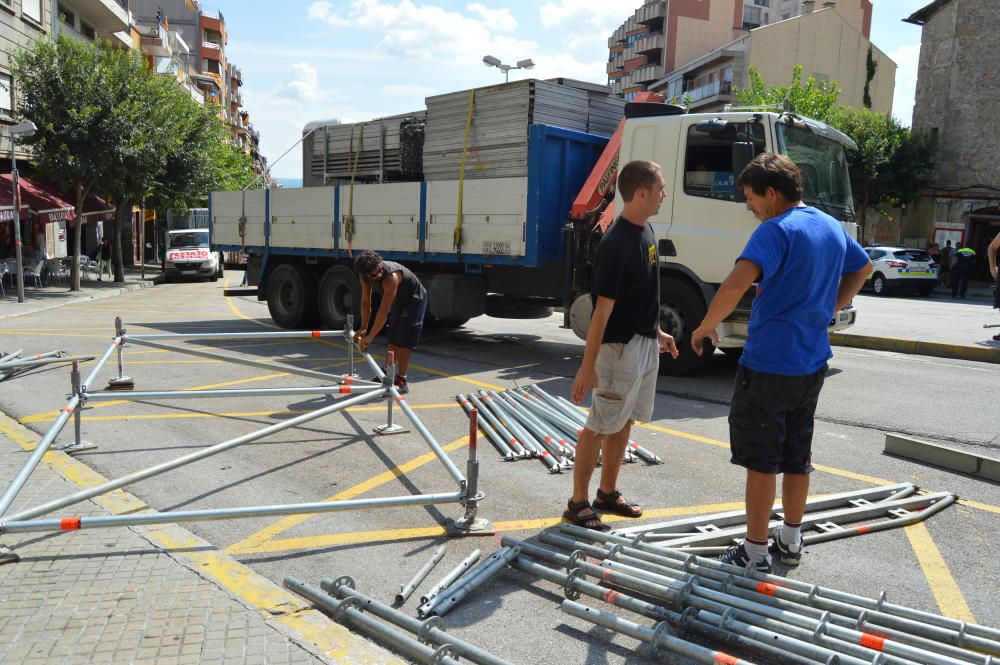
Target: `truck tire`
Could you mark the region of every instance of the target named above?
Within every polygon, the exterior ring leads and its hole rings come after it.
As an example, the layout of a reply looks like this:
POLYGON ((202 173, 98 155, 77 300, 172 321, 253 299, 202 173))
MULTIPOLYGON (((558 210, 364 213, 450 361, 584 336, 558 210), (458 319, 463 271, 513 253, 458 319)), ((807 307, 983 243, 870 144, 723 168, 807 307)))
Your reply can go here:
POLYGON ((661 375, 680 376, 696 373, 706 367, 711 361, 715 349, 711 342, 706 340, 702 356, 697 356, 690 343, 690 336, 704 318, 707 308, 701 295, 691 284, 676 278, 666 277, 661 280, 660 309, 660 326, 663 331, 673 336, 678 347, 679 355, 676 360, 666 353, 661 354, 659 370, 661 375))
POLYGON ((267 280, 267 300, 269 313, 276 324, 281 328, 288 329, 309 328, 315 319, 315 309, 317 286, 314 276, 302 265, 283 263, 274 268, 267 280))
POLYGON ((360 324, 361 285, 355 273, 345 266, 337 265, 328 269, 323 276, 319 286, 318 301, 318 312, 324 329, 331 330, 342 330, 346 323, 348 315, 354 315, 354 326, 357 330, 360 324))

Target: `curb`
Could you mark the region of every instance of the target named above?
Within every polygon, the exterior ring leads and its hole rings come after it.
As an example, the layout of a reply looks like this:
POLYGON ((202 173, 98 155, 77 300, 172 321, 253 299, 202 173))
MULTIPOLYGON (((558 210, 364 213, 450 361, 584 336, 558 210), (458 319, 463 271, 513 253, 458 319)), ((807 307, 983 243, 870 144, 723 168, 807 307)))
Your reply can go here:
POLYGON ((830 344, 838 346, 886 351, 943 358, 1000 364, 1000 348, 984 347, 890 338, 854 334, 832 333, 830 337, 830 344))
POLYGON ((895 433, 885 433, 884 453, 928 464, 990 480, 1000 482, 1000 459, 993 458, 966 452, 952 447, 936 444, 895 433))
MULTIPOLYGON (((351 632, 345 627, 329 618, 303 599, 257 573, 200 537, 176 524, 162 524, 128 528, 178 563, 213 584, 250 611, 260 614, 266 623, 305 651, 326 662, 342 665, 403 665, 404 661, 385 649, 351 632)), ((41 458, 54 473, 77 487, 86 488, 108 481, 103 476, 66 453, 50 450, 41 458)), ((140 499, 120 488, 88 500, 113 515, 153 510, 140 499)), ((36 434, 0 410, 0 435, 26 451, 34 449, 40 439, 36 434)))
POLYGON ((93 293, 85 292, 76 297, 69 298, 64 301, 49 304, 39 307, 32 307, 24 311, 7 314, 0 314, 0 319, 14 318, 54 309, 90 300, 98 300, 123 294, 129 292, 154 287, 155 283, 151 281, 132 281, 123 283, 122 286, 93 293))

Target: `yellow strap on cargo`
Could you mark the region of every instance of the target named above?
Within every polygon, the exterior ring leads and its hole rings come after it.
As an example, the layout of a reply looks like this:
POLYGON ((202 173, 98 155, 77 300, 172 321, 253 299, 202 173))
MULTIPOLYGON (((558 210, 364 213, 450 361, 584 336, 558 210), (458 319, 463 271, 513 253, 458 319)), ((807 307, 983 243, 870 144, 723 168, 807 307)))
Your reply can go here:
MULTIPOLYGON (((359 155, 363 146, 365 123, 361 124, 359 141, 357 147, 354 151, 354 157, 351 168, 351 178, 349 188, 348 214, 344 217, 344 235, 348 242, 348 257, 353 258, 353 242, 354 229, 353 206, 353 192, 359 155)), ((354 129, 352 125, 350 141, 353 149, 354 129)))
POLYGON ((460 167, 458 191, 457 221, 453 234, 453 245, 460 259, 462 252, 463 236, 462 232, 463 214, 464 177, 473 117, 473 112, 475 104, 475 89, 471 90, 467 107, 467 113, 460 167))

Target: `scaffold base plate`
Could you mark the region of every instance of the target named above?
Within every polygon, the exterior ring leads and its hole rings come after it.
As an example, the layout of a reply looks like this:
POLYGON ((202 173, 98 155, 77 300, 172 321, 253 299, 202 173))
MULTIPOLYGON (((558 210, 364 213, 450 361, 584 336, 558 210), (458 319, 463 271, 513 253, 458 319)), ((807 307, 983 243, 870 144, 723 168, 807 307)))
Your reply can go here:
POLYGON ((470 521, 448 518, 445 523, 446 535, 453 537, 468 536, 488 536, 496 534, 496 530, 492 522, 483 518, 476 518, 470 521))
POLYGON ((133 379, 130 377, 125 376, 123 377, 117 377, 110 380, 106 389, 110 391, 122 391, 133 390, 135 385, 133 379))
POLYGON ((85 441, 68 443, 57 446, 53 446, 53 450, 60 451, 69 454, 97 448, 97 444, 95 443, 83 440, 85 441))
POLYGON ((405 433, 409 432, 409 429, 403 427, 395 424, 391 425, 381 425, 373 429, 374 432, 379 435, 392 435, 405 433))

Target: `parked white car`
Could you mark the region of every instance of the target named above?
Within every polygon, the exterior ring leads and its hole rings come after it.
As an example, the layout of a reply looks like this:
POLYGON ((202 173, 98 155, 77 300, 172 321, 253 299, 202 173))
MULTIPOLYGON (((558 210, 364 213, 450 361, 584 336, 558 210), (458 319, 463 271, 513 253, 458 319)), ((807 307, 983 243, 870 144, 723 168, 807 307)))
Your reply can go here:
POLYGON ((209 244, 209 230, 204 228, 169 231, 165 270, 168 279, 189 278, 208 278, 215 281, 223 276, 223 264, 221 253, 212 251, 209 244))
POLYGON ((874 269, 866 281, 865 288, 869 288, 878 296, 886 295, 888 291, 903 288, 915 289, 922 296, 931 296, 938 280, 938 265, 925 250, 894 246, 873 246, 864 248, 872 261, 874 269))

